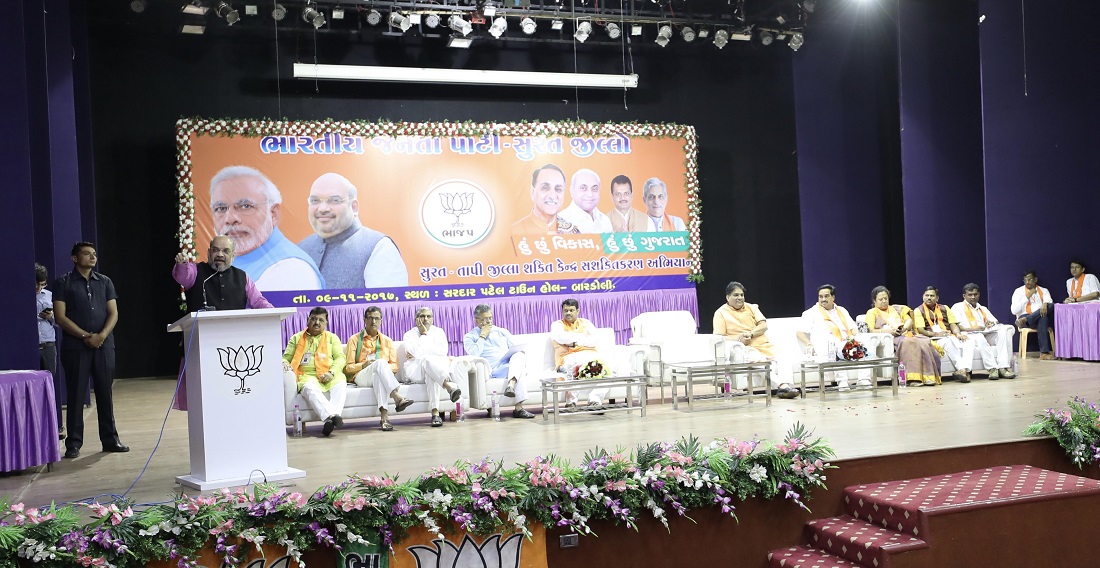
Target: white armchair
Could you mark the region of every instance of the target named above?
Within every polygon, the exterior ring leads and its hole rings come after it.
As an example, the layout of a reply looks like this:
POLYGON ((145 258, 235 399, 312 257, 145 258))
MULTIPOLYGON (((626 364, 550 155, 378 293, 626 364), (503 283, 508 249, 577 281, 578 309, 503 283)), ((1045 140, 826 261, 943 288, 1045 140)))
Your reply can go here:
POLYGON ((727 357, 725 342, 721 336, 710 334, 698 334, 695 319, 689 311, 664 311, 662 312, 647 312, 632 318, 630 344, 644 348, 646 352, 646 376, 650 385, 659 385, 661 400, 664 401, 664 384, 669 379, 667 365, 685 362, 712 361, 716 364, 725 362, 727 357))

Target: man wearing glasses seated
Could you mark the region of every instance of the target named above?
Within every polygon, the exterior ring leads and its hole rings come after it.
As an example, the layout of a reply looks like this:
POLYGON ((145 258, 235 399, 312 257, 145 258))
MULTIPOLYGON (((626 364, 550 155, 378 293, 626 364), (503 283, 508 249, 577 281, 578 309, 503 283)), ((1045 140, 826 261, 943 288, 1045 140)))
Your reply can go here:
POLYGON ((313 183, 308 200, 308 219, 315 233, 302 240, 299 245, 318 266, 325 281, 325 287, 331 289, 397 287, 408 286, 408 272, 399 250, 393 240, 385 234, 362 225, 358 216, 360 207, 357 189, 345 176, 334 173, 325 173, 313 183))
POLYGON ((236 254, 235 265, 246 272, 261 291, 296 290, 310 290, 324 288, 324 281, 313 260, 278 229, 281 212, 282 197, 276 186, 258 170, 247 166, 230 166, 219 171, 211 181, 210 190, 212 216, 216 235, 226 235, 234 242, 236 254))
POLYGON ((285 374, 291 374, 295 377, 298 388, 315 414, 324 420, 322 434, 329 437, 334 429, 343 426, 344 422, 341 416, 346 399, 345 356, 340 338, 327 330, 327 309, 315 306, 309 313, 306 329, 291 337, 283 354, 283 368, 285 374))

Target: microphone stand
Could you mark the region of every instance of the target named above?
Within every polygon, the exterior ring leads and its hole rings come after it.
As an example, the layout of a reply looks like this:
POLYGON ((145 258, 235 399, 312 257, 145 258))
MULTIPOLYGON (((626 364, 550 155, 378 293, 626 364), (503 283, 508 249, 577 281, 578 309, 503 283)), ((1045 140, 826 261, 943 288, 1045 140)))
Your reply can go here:
POLYGON ((210 306, 207 302, 206 288, 205 287, 208 281, 220 273, 220 271, 216 271, 206 278, 202 283, 203 307, 198 310, 200 312, 211 311, 215 311, 218 309, 214 306, 210 306))

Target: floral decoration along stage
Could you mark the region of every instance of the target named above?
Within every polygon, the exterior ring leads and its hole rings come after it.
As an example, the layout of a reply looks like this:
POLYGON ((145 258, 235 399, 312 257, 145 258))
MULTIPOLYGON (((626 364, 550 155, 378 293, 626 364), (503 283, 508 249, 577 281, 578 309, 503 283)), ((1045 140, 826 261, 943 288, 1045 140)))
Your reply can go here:
POLYGON ((1067 453, 1075 465, 1080 468, 1100 462, 1100 405, 1089 402, 1079 395, 1066 403, 1066 409, 1047 408, 1043 413, 1036 415, 1037 420, 1025 429, 1024 434, 1030 436, 1052 436, 1067 453))
POLYGON ((686 169, 684 182, 687 196, 690 270, 688 279, 694 282, 703 282, 701 236, 701 201, 699 195, 698 162, 698 144, 694 126, 671 123, 613 123, 578 121, 519 122, 497 123, 456 122, 452 121, 415 123, 382 121, 372 122, 359 120, 337 121, 330 119, 315 121, 212 119, 195 117, 178 119, 176 125, 178 211, 181 229, 178 235, 181 252, 192 258, 196 256, 194 237, 195 222, 194 183, 192 176, 191 136, 265 136, 269 135, 320 136, 329 133, 367 137, 425 136, 432 137, 475 136, 608 136, 620 133, 637 137, 674 139, 683 141, 686 169))
MULTIPOLYGON (((807 491, 824 485, 833 449, 799 423, 777 445, 723 437, 706 444, 691 436, 675 442, 640 445, 635 451, 592 449, 578 466, 552 455, 537 457, 507 469, 502 462, 463 460, 451 466, 439 466, 412 480, 354 475, 340 484, 324 486, 309 496, 267 484, 195 497, 181 497, 173 503, 135 510, 128 503, 88 504, 32 509, 0 499, 0 567, 21 562, 38 566, 144 566, 153 560, 168 560, 180 567, 196 566, 200 553, 211 548, 224 566, 242 567, 259 546, 278 546, 299 563, 305 550, 323 548, 341 551, 371 547, 400 556, 430 557, 433 550, 402 551, 398 545, 416 531, 436 540, 458 530, 485 540, 476 549, 484 556, 492 535, 503 535, 491 544, 500 553, 512 550, 514 533, 530 538, 546 528, 561 527, 592 536, 592 521, 606 521, 636 529, 639 518, 652 517, 668 528, 670 517, 689 517, 695 509, 714 508, 736 519, 735 503, 752 498, 788 500, 804 510, 807 491)), ((457 555, 463 548, 437 542, 434 551, 436 557, 457 555)))

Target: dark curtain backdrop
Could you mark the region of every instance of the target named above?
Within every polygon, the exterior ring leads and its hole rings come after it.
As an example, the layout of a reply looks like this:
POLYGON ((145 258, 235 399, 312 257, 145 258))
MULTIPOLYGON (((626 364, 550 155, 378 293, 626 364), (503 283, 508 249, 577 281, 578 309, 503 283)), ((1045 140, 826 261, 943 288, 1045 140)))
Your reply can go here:
POLYGON ((575 60, 580 72, 622 73, 624 54, 618 47, 573 45, 481 42, 468 52, 388 37, 365 45, 350 35, 301 33, 302 23, 288 17, 276 40, 273 24, 261 30, 211 29, 204 37, 177 34, 166 14, 161 21, 152 2, 147 14, 137 15, 103 9, 89 15, 90 71, 101 268, 114 278, 120 294, 119 376, 173 375, 178 367, 177 338, 164 333, 166 325, 179 317, 176 286, 168 275, 177 249, 174 123, 180 116, 311 119, 465 120, 480 121, 558 120, 679 122, 696 126, 699 136, 705 282, 698 286, 702 330, 710 331, 710 314, 724 299, 724 287, 732 278, 742 281, 770 316, 791 316, 804 310, 794 126, 792 51, 779 43, 768 48, 733 41, 721 52, 705 41, 664 50, 651 43, 632 45, 633 68, 641 76, 641 89, 624 92, 297 81, 290 78, 293 61, 339 63, 572 72, 575 60))

